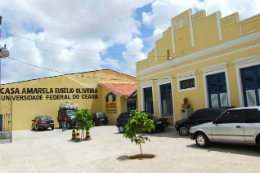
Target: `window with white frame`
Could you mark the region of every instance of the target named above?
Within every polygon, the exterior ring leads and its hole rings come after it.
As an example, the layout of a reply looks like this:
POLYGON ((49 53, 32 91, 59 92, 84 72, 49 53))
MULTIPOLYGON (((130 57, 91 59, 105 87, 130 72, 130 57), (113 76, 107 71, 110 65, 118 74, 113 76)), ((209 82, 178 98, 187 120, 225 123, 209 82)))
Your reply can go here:
POLYGON ((194 70, 192 71, 188 71, 190 72, 183 73, 176 75, 178 83, 178 90, 179 92, 186 91, 195 90, 197 89, 196 78, 196 71, 194 70))
POLYGON ((189 78, 191 79, 180 80, 179 85, 180 83, 180 90, 183 90, 193 88, 195 87, 195 78, 189 78))

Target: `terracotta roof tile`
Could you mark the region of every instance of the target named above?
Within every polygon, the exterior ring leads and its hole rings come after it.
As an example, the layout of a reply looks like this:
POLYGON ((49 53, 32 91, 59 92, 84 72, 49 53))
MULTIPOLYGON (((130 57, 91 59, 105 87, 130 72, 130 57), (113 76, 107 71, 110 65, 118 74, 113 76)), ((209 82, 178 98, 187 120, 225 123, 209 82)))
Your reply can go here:
POLYGON ((98 84, 110 90, 111 91, 116 93, 120 95, 125 97, 129 97, 131 94, 137 90, 137 86, 136 84, 122 83, 100 83, 98 84))

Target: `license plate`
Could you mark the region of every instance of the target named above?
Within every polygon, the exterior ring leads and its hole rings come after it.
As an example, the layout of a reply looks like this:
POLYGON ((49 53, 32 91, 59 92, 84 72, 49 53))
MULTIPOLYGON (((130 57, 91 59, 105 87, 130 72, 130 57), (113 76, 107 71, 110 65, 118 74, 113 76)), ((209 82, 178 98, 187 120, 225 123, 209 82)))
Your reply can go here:
POLYGON ((104 121, 104 119, 100 119, 100 121, 104 121))

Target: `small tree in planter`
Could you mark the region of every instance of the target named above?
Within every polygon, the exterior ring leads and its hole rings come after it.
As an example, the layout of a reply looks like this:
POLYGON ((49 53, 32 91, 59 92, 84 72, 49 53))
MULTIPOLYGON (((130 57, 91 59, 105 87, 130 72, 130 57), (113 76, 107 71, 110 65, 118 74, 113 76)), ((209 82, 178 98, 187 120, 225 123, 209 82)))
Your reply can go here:
POLYGON ((140 133, 147 131, 151 132, 151 130, 155 129, 155 127, 153 123, 153 120, 149 119, 147 114, 143 112, 140 112, 133 110, 130 116, 132 116, 133 117, 129 118, 128 123, 125 127, 123 137, 131 139, 131 142, 135 142, 137 146, 139 143, 140 147, 140 155, 131 156, 130 158, 144 158, 148 157, 150 158, 155 156, 153 155, 142 154, 142 142, 144 145, 146 141, 150 141, 150 139, 142 134, 140 133))
POLYGON ((89 109, 82 109, 75 112, 75 115, 76 113, 75 119, 74 119, 78 128, 82 131, 81 134, 81 139, 83 138, 84 134, 84 130, 88 131, 89 130, 94 127, 92 114, 90 113, 89 109))

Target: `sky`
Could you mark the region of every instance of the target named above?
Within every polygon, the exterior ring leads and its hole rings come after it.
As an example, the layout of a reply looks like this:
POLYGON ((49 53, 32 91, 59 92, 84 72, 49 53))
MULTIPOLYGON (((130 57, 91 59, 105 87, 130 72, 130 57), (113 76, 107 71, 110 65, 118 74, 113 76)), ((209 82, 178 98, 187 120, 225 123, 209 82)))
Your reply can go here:
POLYGON ((170 19, 183 12, 191 8, 194 14, 201 10, 206 10, 206 14, 209 15, 217 11, 221 11, 222 18, 235 12, 239 12, 240 20, 246 19, 259 13, 260 5, 259 0, 156 0, 67 0, 0 0, 0 16, 2 16, 1 36, 0 43, 2 47, 5 43, 10 53, 9 58, 1 59, 1 82, 2 84, 70 73, 84 72, 105 69, 109 69, 130 75, 135 76, 136 72, 135 67, 135 62, 145 59, 147 54, 154 46, 155 41, 162 37, 162 32, 170 26, 170 19))

